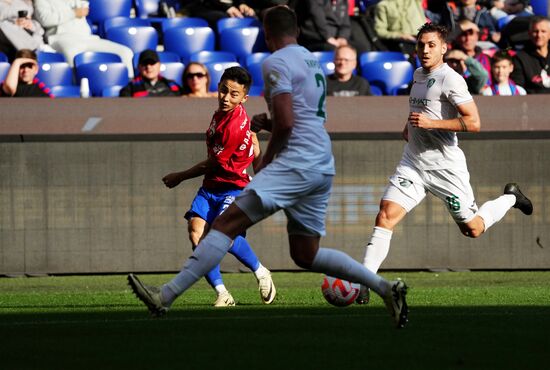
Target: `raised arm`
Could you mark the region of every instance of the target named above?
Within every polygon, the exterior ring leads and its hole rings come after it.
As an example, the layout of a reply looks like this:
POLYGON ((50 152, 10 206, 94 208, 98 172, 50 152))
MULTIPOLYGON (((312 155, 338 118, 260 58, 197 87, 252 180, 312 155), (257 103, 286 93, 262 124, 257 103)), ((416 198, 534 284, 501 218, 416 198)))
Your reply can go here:
POLYGON ((182 182, 186 180, 198 177, 204 175, 208 170, 216 165, 216 161, 210 158, 198 163, 192 167, 188 169, 183 171, 170 173, 164 176, 162 180, 166 187, 173 188, 177 186, 182 182))

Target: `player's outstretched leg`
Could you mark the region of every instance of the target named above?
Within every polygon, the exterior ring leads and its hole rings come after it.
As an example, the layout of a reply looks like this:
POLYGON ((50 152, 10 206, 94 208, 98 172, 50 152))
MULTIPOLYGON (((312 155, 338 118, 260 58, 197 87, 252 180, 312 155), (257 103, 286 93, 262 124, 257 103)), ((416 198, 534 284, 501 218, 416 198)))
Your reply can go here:
POLYGON ((521 191, 516 183, 508 183, 504 189, 504 194, 511 194, 516 197, 516 201, 513 207, 518 209, 526 215, 531 215, 533 211, 533 207, 532 203, 521 191))
POLYGON ((163 316, 169 310, 169 305, 164 304, 162 301, 161 292, 159 288, 154 286, 148 286, 142 283, 138 278, 138 277, 131 273, 127 276, 128 282, 134 293, 147 307, 152 316, 157 317, 163 316))
POLYGON ((368 304, 370 301, 370 289, 367 287, 363 285, 360 285, 360 290, 358 295, 355 301, 358 304, 368 304))

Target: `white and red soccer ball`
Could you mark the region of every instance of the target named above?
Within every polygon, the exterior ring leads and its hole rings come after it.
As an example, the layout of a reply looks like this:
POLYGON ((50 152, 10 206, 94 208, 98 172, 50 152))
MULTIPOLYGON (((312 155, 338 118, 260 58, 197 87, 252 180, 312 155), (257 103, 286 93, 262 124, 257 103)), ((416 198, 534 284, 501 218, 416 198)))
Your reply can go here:
POLYGON ((327 302, 335 306, 344 307, 353 304, 360 293, 360 284, 354 283, 344 280, 328 276, 324 276, 321 288, 323 295, 327 302))

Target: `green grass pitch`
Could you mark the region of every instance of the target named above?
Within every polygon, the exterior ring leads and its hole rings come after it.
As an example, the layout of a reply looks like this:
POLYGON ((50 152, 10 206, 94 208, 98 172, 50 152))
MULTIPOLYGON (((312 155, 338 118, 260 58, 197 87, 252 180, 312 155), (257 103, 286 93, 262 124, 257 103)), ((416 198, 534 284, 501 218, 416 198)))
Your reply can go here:
MULTIPOLYGON (((261 305, 254 277, 246 273, 224 274, 225 281, 237 302, 237 307, 213 309, 214 294, 203 279, 178 300, 165 318, 150 319, 144 307, 130 292, 124 275, 96 276, 65 276, 34 278, 0 278, 0 370, 40 369, 251 369, 378 369, 404 370, 419 369, 519 369, 550 369, 550 271, 534 272, 384 272, 383 276, 390 279, 402 277, 409 286, 410 322, 404 330, 395 329, 379 297, 373 297, 369 306, 332 307, 325 302, 320 292, 321 274, 274 272, 278 295, 272 306, 261 305)), ((171 279, 171 274, 158 275, 140 275, 147 284, 159 284, 171 279)))

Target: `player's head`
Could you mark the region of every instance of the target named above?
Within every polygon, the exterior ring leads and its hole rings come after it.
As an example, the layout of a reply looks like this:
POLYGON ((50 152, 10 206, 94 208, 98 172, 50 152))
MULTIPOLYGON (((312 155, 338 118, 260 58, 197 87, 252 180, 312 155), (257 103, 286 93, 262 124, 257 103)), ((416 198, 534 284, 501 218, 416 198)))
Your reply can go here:
POLYGON ((277 50, 281 46, 278 46, 281 40, 287 40, 295 43, 298 36, 299 30, 297 22, 297 18, 295 12, 286 6, 280 5, 268 9, 265 14, 263 21, 266 44, 272 52, 277 50))
POLYGON ((443 57, 447 50, 447 41, 448 31, 446 27, 430 23, 425 23, 419 30, 417 37, 417 44, 416 46, 418 57, 423 68, 429 71, 431 71, 443 64, 443 57))
POLYGON ((219 110, 227 112, 232 110, 240 104, 245 102, 248 98, 248 92, 252 81, 251 76, 247 70, 241 67, 235 66, 237 67, 231 67, 226 69, 223 74, 218 85, 218 96, 219 110))
POLYGON ((511 74, 514 68, 513 59, 507 50, 502 50, 496 52, 491 59, 491 70, 493 77, 494 81, 498 83, 508 82, 510 74, 511 74))
POLYGON ((16 52, 15 58, 24 58, 29 59, 29 61, 20 65, 18 78, 20 82, 27 84, 31 84, 38 73, 38 69, 37 56, 35 52, 29 49, 21 49, 16 52))

